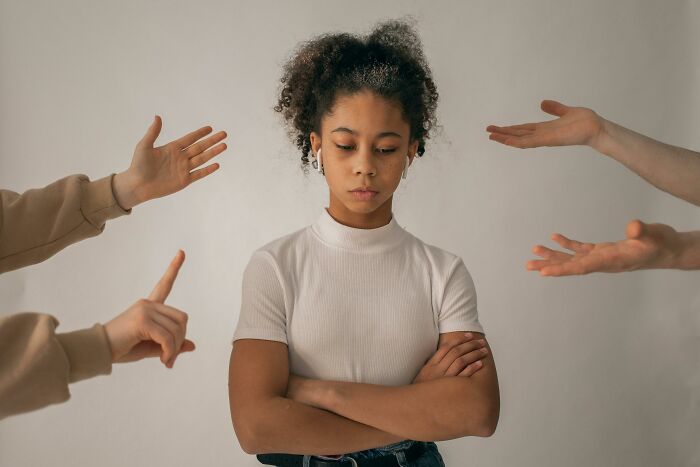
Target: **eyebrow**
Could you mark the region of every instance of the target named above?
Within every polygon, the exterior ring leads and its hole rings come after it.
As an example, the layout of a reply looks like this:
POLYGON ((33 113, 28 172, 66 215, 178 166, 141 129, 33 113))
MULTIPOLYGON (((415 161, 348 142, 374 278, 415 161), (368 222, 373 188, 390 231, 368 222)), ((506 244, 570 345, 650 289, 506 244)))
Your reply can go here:
MULTIPOLYGON (((386 131, 381 133, 380 133, 376 136, 379 138, 388 136, 401 138, 401 135, 395 132, 390 131, 386 131)), ((348 133, 353 135, 357 135, 357 132, 348 128, 344 127, 339 127, 331 131, 333 132, 339 132, 348 133)))

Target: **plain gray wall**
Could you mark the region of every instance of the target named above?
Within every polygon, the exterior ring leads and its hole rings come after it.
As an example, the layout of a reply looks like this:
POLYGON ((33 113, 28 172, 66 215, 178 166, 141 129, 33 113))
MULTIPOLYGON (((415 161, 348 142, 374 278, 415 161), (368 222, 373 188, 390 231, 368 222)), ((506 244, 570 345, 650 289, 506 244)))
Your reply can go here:
POLYGON ((96 178, 127 168, 135 145, 156 112, 164 117, 163 143, 206 123, 229 131, 229 150, 220 157, 221 171, 181 193, 137 207, 131 216, 110 222, 102 236, 70 247, 44 263, 0 276, 0 313, 34 309, 59 316, 64 332, 106 321, 149 292, 179 247, 189 255, 168 302, 190 313, 189 333, 199 350, 181 357, 172 371, 153 360, 114 367, 113 374, 73 385, 70 402, 0 422, 0 466, 116 466, 259 465, 240 449, 232 431, 227 400, 227 369, 231 338, 238 315, 241 274, 254 248, 314 221, 328 200, 322 177, 300 173, 297 154, 273 110, 281 66, 298 42, 327 31, 367 32, 378 20, 414 15, 440 92, 439 117, 442 127, 395 196, 397 221, 425 241, 462 255, 477 284, 481 316, 496 357, 502 393, 502 417, 496 434, 490 439, 461 439, 440 444, 446 463, 455 466, 676 466, 700 464, 700 298, 697 273, 656 271, 545 280, 523 269, 532 246, 557 231, 588 241, 619 240, 629 219, 666 222, 681 230, 700 229, 700 210, 651 187, 617 163, 586 148, 515 150, 488 141, 485 126, 543 120, 538 104, 543 97, 592 108, 614 121, 677 145, 700 148, 700 1, 527 1, 422 2, 414 1, 194 2, 0 1, 0 186, 18 191, 41 186, 70 173, 84 173, 96 178))

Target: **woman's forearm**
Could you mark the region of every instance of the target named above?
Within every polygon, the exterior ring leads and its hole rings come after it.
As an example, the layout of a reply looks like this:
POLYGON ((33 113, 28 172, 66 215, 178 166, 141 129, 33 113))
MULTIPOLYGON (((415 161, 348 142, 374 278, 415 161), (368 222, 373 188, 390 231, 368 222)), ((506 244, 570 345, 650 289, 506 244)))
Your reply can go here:
POLYGON ((672 195, 694 204, 700 206, 700 153, 663 143, 621 126, 613 122, 603 119, 602 130, 599 135, 592 143, 592 147, 598 151, 611 157, 621 163, 658 188, 672 195))
POLYGON ((256 404, 249 409, 256 414, 254 424, 234 424, 241 445, 245 451, 251 454, 276 453, 330 455, 352 452, 379 447, 398 442, 405 439, 341 416, 282 397, 275 397, 256 404))
POLYGON ((308 404, 331 411, 342 416, 390 433, 395 433, 403 438, 424 441, 432 441, 453 439, 465 436, 490 436, 495 429, 498 419, 499 405, 497 384, 480 384, 474 379, 463 377, 445 377, 427 382, 397 387, 355 383, 313 380, 302 380, 299 392, 308 404))

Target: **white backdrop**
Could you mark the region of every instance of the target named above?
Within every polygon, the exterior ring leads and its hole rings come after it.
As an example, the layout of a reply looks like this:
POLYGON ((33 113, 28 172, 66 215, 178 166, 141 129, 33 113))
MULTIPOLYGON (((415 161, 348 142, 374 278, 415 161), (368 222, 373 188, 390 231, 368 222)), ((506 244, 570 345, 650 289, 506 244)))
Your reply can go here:
POLYGON ((448 466, 679 466, 700 464, 700 304, 699 273, 656 271, 545 280, 523 269, 531 248, 556 230, 587 241, 618 240, 630 218, 669 223, 680 230, 700 229, 700 210, 657 190, 611 160, 586 148, 518 150, 490 143, 484 130, 489 123, 506 124, 543 119, 538 103, 545 97, 590 107, 614 121, 673 144, 700 149, 700 1, 527 1, 420 2, 416 1, 192 2, 0 1, 0 186, 17 191, 44 185, 67 174, 84 173, 96 178, 127 168, 134 147, 156 112, 164 116, 163 142, 207 123, 229 131, 229 150, 220 157, 221 171, 181 193, 137 207, 131 216, 110 222, 104 234, 70 247, 44 263, 0 276, 0 313, 34 309, 59 316, 64 332, 106 321, 149 292, 179 247, 189 254, 168 302, 190 313, 189 331, 199 350, 179 359, 174 370, 165 370, 157 360, 115 367, 112 375, 74 384, 70 402, 0 422, 0 466, 254 466, 258 463, 239 448, 231 426, 227 396, 227 370, 230 342, 238 314, 241 274, 254 248, 314 221, 327 201, 326 185, 317 174, 303 175, 273 107, 282 63, 299 41, 327 31, 365 32, 380 19, 414 15, 438 85, 442 129, 395 196, 397 221, 422 239, 462 255, 476 282, 482 319, 494 350, 502 392, 502 417, 496 434, 490 439, 463 439, 439 444, 448 466))

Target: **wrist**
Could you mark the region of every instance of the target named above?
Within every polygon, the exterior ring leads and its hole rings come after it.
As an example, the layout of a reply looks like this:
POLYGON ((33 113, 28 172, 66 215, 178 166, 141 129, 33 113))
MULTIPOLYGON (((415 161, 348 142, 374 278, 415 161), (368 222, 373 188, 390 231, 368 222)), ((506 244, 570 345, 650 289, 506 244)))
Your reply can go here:
POLYGON ((700 232, 696 231, 690 232, 677 232, 676 239, 671 258, 669 268, 685 270, 695 270, 700 269, 700 232))
POLYGON ((116 174, 113 179, 113 190, 116 201, 124 210, 128 210, 145 201, 139 193, 139 187, 140 185, 136 177, 128 170, 116 174))
POLYGON ((591 137, 587 144, 592 148, 598 152, 612 157, 614 142, 614 135, 615 131, 613 122, 607 120, 601 116, 597 116, 599 120, 598 132, 591 137))

